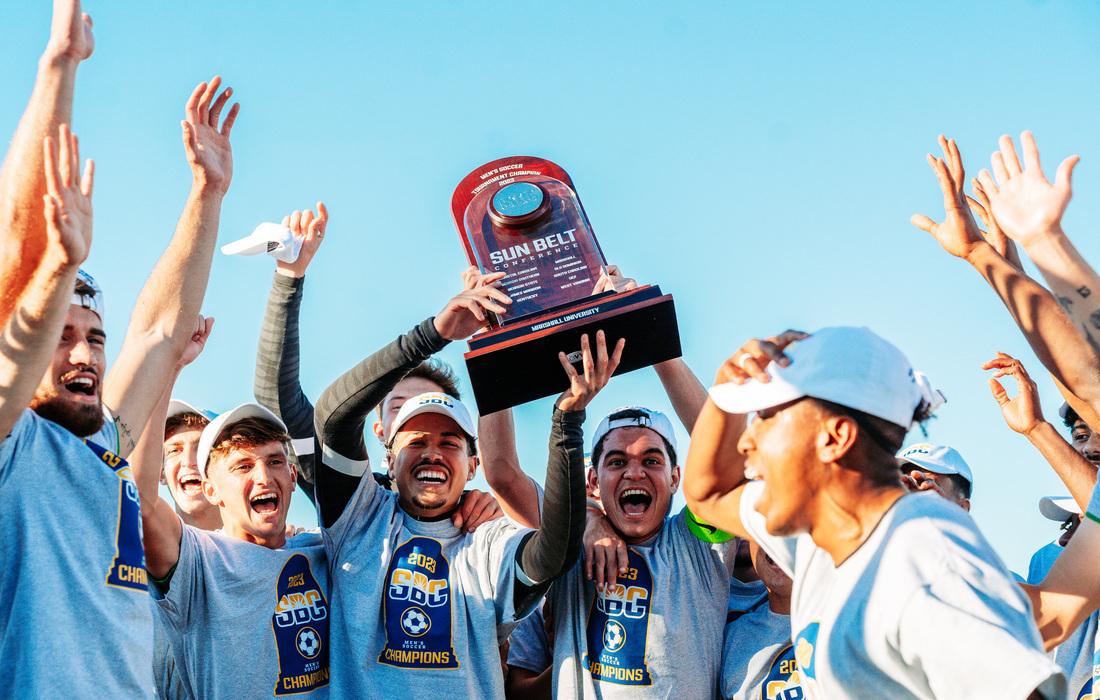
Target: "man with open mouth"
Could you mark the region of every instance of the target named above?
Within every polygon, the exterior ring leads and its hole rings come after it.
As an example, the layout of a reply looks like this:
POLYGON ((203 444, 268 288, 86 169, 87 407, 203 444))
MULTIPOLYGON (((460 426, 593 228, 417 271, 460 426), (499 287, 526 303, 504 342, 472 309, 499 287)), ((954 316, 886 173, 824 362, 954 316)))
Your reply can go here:
POLYGON ((895 457, 911 424, 927 419, 936 394, 897 348, 865 328, 825 328, 811 335, 790 331, 769 339, 748 341, 721 369, 693 432, 684 492, 691 510, 726 531, 755 541, 792 580, 791 623, 801 686, 807 698, 1061 698, 1066 683, 1060 670, 1044 652, 1026 597, 966 511, 934 492, 910 493, 901 482, 895 457), (967 645, 981 645, 980 655, 959 653, 967 645))
MULTIPOLYGON (((582 428, 585 407, 606 384, 622 357, 623 340, 610 355, 603 334, 598 332, 594 354, 587 336, 582 337, 582 372, 577 371, 562 352, 558 356, 571 385, 557 400, 552 417, 543 514, 539 530, 524 529, 504 518, 465 534, 451 520, 467 481, 474 476, 477 466, 474 420, 460 400, 434 392, 407 399, 393 420, 387 438, 389 472, 397 486, 397 494, 383 490, 366 474, 342 515, 323 529, 331 565, 333 606, 338 612, 333 622, 333 697, 385 697, 399 687, 404 698, 505 697, 498 648, 516 623, 535 607, 552 581, 576 561, 584 526, 584 462, 582 428)), ((329 405, 355 413, 361 429, 352 434, 362 445, 362 424, 374 406, 366 401, 349 410, 358 392, 353 370, 329 387, 318 402, 317 433, 323 436, 322 461, 332 456, 329 405)), ((467 306, 451 307, 424 325, 430 336, 452 338, 467 336, 483 322, 467 306)), ((318 494, 323 500, 324 470, 318 469, 318 494)), ((339 459, 363 459, 359 451, 335 455, 339 459)))
POLYGON ((78 0, 55 0, 51 32, 28 107, 13 137, 0 176, 0 253, 4 258, 0 290, 0 468, 0 531, 13 534, 0 545, 0 651, 4 659, 3 690, 10 697, 148 697, 152 695, 152 625, 137 492, 126 460, 156 404, 159 392, 186 346, 205 291, 223 201, 232 177, 231 131, 239 106, 226 109, 231 92, 220 90, 220 79, 200 84, 187 103, 181 138, 192 176, 189 196, 173 237, 137 299, 124 342, 110 375, 106 370, 103 294, 95 280, 78 269, 91 253, 93 165, 81 167, 78 143, 71 130, 73 89, 78 66, 94 52, 93 24, 78 0))
POLYGON ((135 467, 141 499, 146 558, 158 615, 167 632, 175 667, 189 698, 249 698, 287 695, 326 696, 329 679, 329 639, 328 568, 320 533, 314 530, 287 537, 286 521, 297 473, 289 458, 290 438, 282 421, 259 404, 243 404, 212 419, 203 429, 195 452, 203 496, 219 510, 222 528, 212 533, 188 524, 156 493, 162 433, 151 429, 143 434, 135 467))

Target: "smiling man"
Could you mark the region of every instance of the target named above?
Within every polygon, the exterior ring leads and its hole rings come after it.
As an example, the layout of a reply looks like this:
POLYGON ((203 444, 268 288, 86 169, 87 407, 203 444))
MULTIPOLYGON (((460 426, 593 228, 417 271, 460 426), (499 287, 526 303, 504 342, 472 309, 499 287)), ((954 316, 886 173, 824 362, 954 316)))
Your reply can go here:
MULTIPOLYGON (((552 417, 543 514, 539 530, 527 530, 504 518, 465 534, 451 521, 467 481, 475 475, 477 464, 474 421, 461 401, 437 392, 407 398, 392 422, 387 438, 389 472, 397 486, 397 493, 383 491, 369 474, 363 476, 349 504, 337 521, 323 530, 331 564, 333 606, 338 612, 333 621, 333 695, 340 698, 383 697, 398 690, 407 698, 473 697, 504 698, 504 689, 498 648, 518 621, 532 610, 552 581, 576 561, 584 526, 584 464, 582 428, 585 407, 606 384, 621 359, 623 340, 609 357, 603 334, 599 333, 594 354, 585 335, 582 339, 582 374, 560 352, 559 359, 571 385, 557 400, 552 417)), ((345 403, 332 392, 354 392, 353 371, 330 386, 318 403, 320 407, 345 403)), ((319 408, 317 434, 331 435, 330 416, 319 408)), ((373 407, 365 402, 356 412, 362 421, 373 407)), ((332 451, 327 443, 322 452, 326 459, 332 451)))
POLYGON ((200 529, 210 531, 220 529, 222 524, 219 508, 208 500, 202 491, 202 475, 198 466, 198 448, 203 429, 211 422, 211 415, 183 401, 174 399, 169 404, 164 429, 162 483, 166 485, 172 497, 176 512, 184 523, 200 529))
POLYGON ((598 490, 605 513, 590 507, 590 516, 627 544, 622 554, 627 560, 615 583, 599 586, 586 578, 584 565, 579 563, 552 587, 545 605, 553 622, 553 697, 620 698, 711 697, 718 685, 730 575, 722 559, 726 546, 704 543, 689 531, 684 510, 672 518, 667 516, 680 479, 675 436, 670 419, 660 412, 638 405, 616 410, 601 420, 593 435, 592 466, 588 476, 589 489, 598 490))
POLYGON ((141 461, 135 465, 141 498, 147 566, 153 583, 156 611, 167 632, 176 673, 190 698, 252 698, 291 695, 327 696, 329 677, 329 618, 327 561, 319 532, 306 532, 287 539, 286 521, 297 473, 288 456, 290 438, 282 421, 258 404, 244 404, 218 416, 203 428, 195 450, 203 497, 218 508, 222 529, 213 533, 184 523, 169 503, 157 497, 156 460, 160 449, 154 430, 142 436, 141 461), (232 624, 226 625, 226 614, 232 614, 232 624))
POLYGON ((691 510, 722 529, 755 541, 793 581, 791 623, 801 684, 808 698, 1059 698, 1066 690, 1059 668, 1043 652, 1027 599, 966 512, 935 493, 906 493, 894 457, 912 423, 927 418, 930 395, 900 350, 865 328, 826 328, 812 335, 788 332, 773 338, 749 341, 723 366, 693 432, 684 490, 691 510), (981 654, 959 654, 966 645, 981 646, 981 654))

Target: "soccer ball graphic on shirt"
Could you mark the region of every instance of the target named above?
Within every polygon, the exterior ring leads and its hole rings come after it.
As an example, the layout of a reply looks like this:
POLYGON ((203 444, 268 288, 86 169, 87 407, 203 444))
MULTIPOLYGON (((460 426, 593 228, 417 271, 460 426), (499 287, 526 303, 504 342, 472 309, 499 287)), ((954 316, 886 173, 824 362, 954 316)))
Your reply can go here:
POLYGON ((617 652, 624 646, 626 639, 626 631, 622 624, 614 620, 608 620, 605 624, 603 636, 605 650, 611 652, 617 652))
POLYGON ((316 657, 320 650, 321 642, 319 634, 312 627, 304 627, 298 634, 296 638, 296 648, 303 656, 309 659, 316 657))
POLYGON ((426 633, 431 628, 431 621, 428 615, 421 609, 417 607, 410 607, 402 614, 400 622, 403 630, 412 637, 419 637, 426 633))

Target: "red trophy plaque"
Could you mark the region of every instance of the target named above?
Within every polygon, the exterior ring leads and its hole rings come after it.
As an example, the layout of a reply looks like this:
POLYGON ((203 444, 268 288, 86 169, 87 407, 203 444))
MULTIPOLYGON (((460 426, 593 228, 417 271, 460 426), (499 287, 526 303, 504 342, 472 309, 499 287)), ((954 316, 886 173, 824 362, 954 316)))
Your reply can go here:
POLYGON ((680 356, 681 352, 673 299, 652 285, 623 292, 591 293, 607 263, 568 174, 556 164, 541 158, 514 156, 493 161, 474 170, 459 183, 452 197, 452 211, 470 262, 483 273, 506 272, 500 286, 513 300, 506 313, 491 315, 489 331, 473 336, 465 357, 479 413, 487 414, 566 390, 568 383, 557 356, 563 350, 576 365, 580 363, 580 336, 587 332, 593 342, 596 330, 604 330, 609 348, 624 336, 628 341, 616 375, 680 356))

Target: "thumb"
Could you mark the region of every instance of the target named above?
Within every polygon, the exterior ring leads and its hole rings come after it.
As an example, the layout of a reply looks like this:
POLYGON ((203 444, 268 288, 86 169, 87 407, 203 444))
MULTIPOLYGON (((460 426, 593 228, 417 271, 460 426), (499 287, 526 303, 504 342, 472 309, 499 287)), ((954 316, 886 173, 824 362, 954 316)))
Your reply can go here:
POLYGON ((1076 166, 1080 161, 1080 155, 1072 155, 1063 160, 1057 169, 1055 183, 1056 187, 1069 189, 1071 185, 1072 172, 1076 166))
POLYGON ((928 233, 933 233, 936 226, 936 224, 930 217, 920 214, 913 214, 910 219, 910 223, 916 227, 928 233))
POLYGON ((988 380, 990 389, 997 403, 1002 406, 1009 402, 1007 392, 1001 383, 997 379, 991 378, 988 380))

